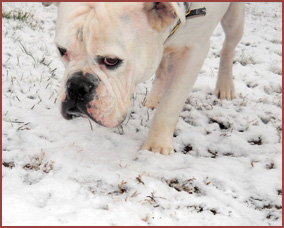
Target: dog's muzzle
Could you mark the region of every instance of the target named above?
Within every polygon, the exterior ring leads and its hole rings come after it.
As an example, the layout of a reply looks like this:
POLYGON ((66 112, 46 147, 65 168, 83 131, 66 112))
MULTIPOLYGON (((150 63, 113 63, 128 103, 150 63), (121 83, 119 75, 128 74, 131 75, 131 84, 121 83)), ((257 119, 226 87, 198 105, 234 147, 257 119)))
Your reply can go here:
POLYGON ((87 73, 84 76, 83 72, 77 72, 70 76, 66 84, 66 98, 62 102, 62 107, 61 111, 64 118, 67 119, 71 119, 76 117, 85 116, 89 116, 87 110, 89 102, 93 100, 96 95, 96 89, 101 82, 99 78, 91 74, 87 73))

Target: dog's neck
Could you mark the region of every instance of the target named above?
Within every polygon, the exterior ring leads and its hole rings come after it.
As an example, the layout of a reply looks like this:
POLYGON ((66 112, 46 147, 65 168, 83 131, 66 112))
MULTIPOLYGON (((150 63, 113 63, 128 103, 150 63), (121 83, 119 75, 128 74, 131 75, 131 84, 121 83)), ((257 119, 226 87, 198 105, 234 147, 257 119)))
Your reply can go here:
MULTIPOLYGON (((185 17, 187 21, 188 19, 206 15, 206 9, 205 7, 201 8, 193 9, 192 8, 191 4, 188 9, 184 9, 186 10, 185 17)), ((177 31, 180 26, 181 23, 179 19, 176 19, 174 23, 166 29, 166 30, 163 35, 164 41, 164 43, 177 31)))

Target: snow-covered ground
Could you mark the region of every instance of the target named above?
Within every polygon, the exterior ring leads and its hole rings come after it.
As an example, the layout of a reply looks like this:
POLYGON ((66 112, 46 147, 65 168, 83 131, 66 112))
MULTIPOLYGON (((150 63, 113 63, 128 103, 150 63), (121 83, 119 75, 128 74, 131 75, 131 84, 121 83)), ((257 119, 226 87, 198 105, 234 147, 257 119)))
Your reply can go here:
POLYGON ((237 98, 232 101, 219 100, 212 93, 216 82, 219 58, 219 52, 224 37, 220 25, 216 30, 212 38, 211 49, 196 84, 185 105, 175 131, 174 145, 176 153, 167 156, 139 150, 146 138, 154 111, 148 110, 142 104, 146 93, 151 87, 150 80, 138 86, 133 97, 133 106, 129 116, 120 129, 105 129, 83 118, 67 121, 62 118, 56 103, 58 89, 64 69, 56 53, 53 41, 57 8, 53 6, 45 8, 40 3, 3 3, 2 14, 3 19, 2 28, 2 142, 2 169, 3 225, 282 225, 282 3, 264 3, 247 3, 246 13, 245 34, 236 51, 234 70, 235 85, 237 98))

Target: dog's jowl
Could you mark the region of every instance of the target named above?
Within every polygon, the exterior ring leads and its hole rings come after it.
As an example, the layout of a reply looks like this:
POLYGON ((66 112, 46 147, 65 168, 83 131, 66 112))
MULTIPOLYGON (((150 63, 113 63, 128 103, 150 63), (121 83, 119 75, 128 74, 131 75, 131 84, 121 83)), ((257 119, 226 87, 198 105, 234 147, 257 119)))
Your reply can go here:
POLYGON ((55 40, 59 54, 65 66, 65 71, 62 82, 60 99, 62 116, 67 119, 80 116, 87 117, 99 124, 106 127, 115 127, 122 123, 130 106, 130 98, 137 84, 146 80, 155 74, 155 79, 145 105, 152 109, 157 109, 150 128, 148 138, 142 148, 151 151, 167 155, 173 153, 173 134, 178 118, 189 92, 194 84, 208 52, 209 48, 209 39, 217 25, 220 21, 225 34, 225 39, 221 52, 219 70, 215 93, 220 99, 233 99, 235 95, 232 77, 232 67, 235 48, 242 36, 244 20, 244 3, 212 2, 183 3, 173 2, 157 2, 153 3, 131 2, 127 3, 117 2, 108 3, 90 2, 85 3, 81 2, 58 3, 58 16, 56 26, 56 36, 55 40))

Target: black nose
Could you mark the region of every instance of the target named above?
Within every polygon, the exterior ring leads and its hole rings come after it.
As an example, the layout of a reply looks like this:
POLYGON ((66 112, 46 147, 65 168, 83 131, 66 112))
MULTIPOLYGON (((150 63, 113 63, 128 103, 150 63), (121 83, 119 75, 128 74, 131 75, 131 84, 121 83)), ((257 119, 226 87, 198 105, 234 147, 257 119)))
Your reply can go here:
POLYGON ((76 101, 89 101, 94 95, 94 91, 98 85, 98 78, 88 73, 84 75, 83 74, 82 72, 77 72, 72 75, 67 82, 66 89, 67 93, 67 97, 71 100, 76 101))

